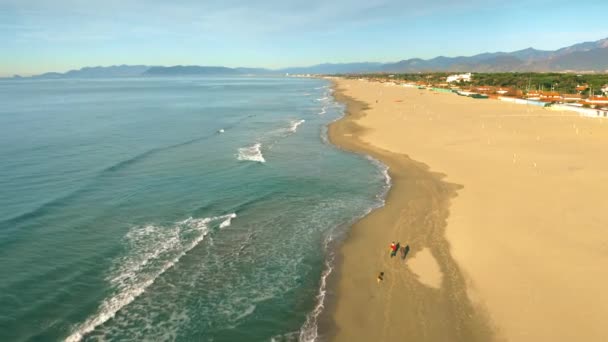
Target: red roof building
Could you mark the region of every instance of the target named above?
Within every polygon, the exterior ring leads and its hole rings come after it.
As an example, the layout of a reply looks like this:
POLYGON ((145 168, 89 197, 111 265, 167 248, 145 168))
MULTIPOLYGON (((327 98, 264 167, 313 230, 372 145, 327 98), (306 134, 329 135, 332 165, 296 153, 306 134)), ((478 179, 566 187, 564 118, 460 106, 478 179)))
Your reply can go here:
POLYGON ((549 100, 553 100, 557 101, 562 99, 562 96, 557 92, 540 92, 540 98, 543 99, 549 100))
POLYGON ((608 97, 602 97, 595 96, 587 98, 584 102, 587 104, 594 105, 603 105, 608 104, 608 97))
POLYGON ((582 100, 582 95, 578 94, 562 94, 562 99, 560 99, 564 102, 577 102, 582 100))

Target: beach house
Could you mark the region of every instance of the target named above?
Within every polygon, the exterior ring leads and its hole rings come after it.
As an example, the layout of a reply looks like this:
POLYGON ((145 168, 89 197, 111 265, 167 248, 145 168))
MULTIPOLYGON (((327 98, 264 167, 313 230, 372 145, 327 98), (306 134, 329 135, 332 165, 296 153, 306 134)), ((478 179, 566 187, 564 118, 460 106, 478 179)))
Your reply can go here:
POLYGON ((582 95, 578 94, 562 94, 561 99, 562 102, 567 102, 569 103, 578 102, 582 100, 582 95))
POLYGON ((481 86, 473 89, 475 91, 479 93, 486 94, 490 94, 494 92, 494 91, 493 87, 485 86, 481 86))
POLYGON ((579 92, 579 94, 584 91, 588 89, 589 87, 589 85, 587 84, 583 84, 581 85, 577 85, 575 89, 576 89, 577 92, 579 92))
POLYGON ((562 100, 562 96, 557 92, 551 91, 541 91, 540 94, 540 100, 544 102, 557 102, 562 100))
POLYGON ((457 74, 448 76, 446 80, 447 83, 458 82, 470 82, 472 77, 472 74, 470 73, 467 73, 463 74, 457 74))
POLYGON ((541 92, 536 90, 531 90, 525 95, 528 100, 540 100, 541 98, 541 92))
POLYGON ((608 105, 608 97, 605 97, 593 96, 584 100, 584 104, 587 104, 593 106, 602 107, 606 105, 608 105))

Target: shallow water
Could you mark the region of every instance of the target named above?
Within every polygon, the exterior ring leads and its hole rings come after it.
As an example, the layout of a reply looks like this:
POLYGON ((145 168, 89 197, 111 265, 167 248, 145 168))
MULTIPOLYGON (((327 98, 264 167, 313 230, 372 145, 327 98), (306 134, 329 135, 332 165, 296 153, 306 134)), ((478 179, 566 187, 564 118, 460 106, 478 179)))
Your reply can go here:
POLYGON ((157 340, 246 341, 293 340, 315 337, 312 313, 317 303, 327 256, 326 243, 353 220, 379 204, 385 183, 383 170, 366 158, 340 151, 323 140, 326 123, 338 119, 344 108, 334 102, 326 80, 282 78, 145 78, 104 80, 25 80, 0 82, 0 267, 0 340, 157 340))

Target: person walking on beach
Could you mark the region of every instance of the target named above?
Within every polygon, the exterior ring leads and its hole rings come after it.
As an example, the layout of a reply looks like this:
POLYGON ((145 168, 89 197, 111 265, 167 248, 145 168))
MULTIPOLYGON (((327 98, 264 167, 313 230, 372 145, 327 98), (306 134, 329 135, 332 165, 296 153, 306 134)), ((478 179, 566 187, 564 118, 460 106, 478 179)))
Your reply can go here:
POLYGON ((384 272, 380 272, 378 276, 377 277, 377 282, 378 284, 383 281, 384 272))
POLYGON ((390 256, 392 257, 396 256, 396 255, 399 250, 400 244, 398 241, 395 245, 394 242, 391 246, 391 252, 390 256))

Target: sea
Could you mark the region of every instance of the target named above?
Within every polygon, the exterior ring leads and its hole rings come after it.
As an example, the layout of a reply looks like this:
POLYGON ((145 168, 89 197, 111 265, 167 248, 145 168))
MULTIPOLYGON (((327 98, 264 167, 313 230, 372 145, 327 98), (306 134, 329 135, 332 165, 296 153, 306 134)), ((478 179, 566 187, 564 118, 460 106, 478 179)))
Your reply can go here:
POLYGON ((344 115, 344 106, 334 100, 329 82, 323 79, 272 77, 158 78, 90 79, 25 79, 0 81, 0 341, 319 341, 317 322, 324 305, 326 278, 332 271, 336 243, 354 221, 382 204, 389 183, 386 167, 365 156, 343 151, 327 142, 327 125, 344 115))

